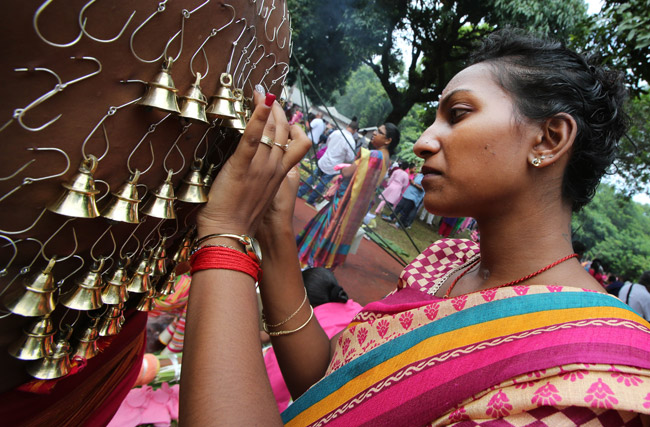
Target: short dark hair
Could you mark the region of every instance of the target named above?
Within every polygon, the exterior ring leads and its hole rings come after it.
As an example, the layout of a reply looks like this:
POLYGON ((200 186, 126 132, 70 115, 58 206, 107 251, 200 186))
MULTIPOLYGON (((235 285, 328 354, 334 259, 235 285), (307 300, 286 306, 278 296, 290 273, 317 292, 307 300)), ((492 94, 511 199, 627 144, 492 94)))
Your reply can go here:
POLYGON ((392 139, 387 149, 390 155, 394 155, 396 149, 399 144, 400 140, 401 134, 397 126, 392 123, 388 122, 383 124, 386 129, 386 137, 392 139))
POLYGON ((344 289, 338 285, 338 281, 330 270, 322 267, 308 268, 302 272, 303 281, 310 304, 314 307, 331 302, 337 302, 344 303, 348 301, 348 296, 344 289))
POLYGON ((536 38, 514 29, 505 29, 493 33, 486 38, 482 46, 472 57, 471 64, 484 62, 494 67, 496 81, 513 96, 516 112, 532 120, 544 120, 560 113, 568 113, 577 123, 577 133, 563 179, 562 188, 563 197, 570 201, 574 211, 578 211, 592 199, 601 178, 615 159, 619 141, 628 128, 629 119, 622 107, 627 96, 622 73, 599 66, 595 57, 591 56, 587 58, 567 48, 561 42, 536 38))
POLYGON ((352 121, 346 126, 352 129, 357 130, 359 129, 359 126, 357 122, 356 121, 352 121))

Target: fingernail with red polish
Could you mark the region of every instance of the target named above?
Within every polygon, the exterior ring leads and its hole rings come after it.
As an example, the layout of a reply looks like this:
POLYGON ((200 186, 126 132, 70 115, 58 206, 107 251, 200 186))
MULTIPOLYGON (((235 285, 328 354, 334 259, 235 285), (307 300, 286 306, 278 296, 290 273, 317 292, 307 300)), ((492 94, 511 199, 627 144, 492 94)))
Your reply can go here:
POLYGON ((276 98, 276 96, 275 95, 271 93, 267 93, 266 95, 265 104, 266 106, 271 107, 274 102, 276 98))

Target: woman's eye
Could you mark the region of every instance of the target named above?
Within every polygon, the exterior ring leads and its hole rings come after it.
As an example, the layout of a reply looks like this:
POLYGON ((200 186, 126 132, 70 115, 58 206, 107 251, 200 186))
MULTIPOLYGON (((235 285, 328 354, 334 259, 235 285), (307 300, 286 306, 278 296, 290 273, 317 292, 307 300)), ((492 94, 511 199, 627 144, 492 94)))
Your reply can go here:
POLYGON ((449 113, 450 121, 453 123, 457 122, 458 120, 468 113, 469 113, 469 110, 465 109, 457 108, 451 108, 449 113))

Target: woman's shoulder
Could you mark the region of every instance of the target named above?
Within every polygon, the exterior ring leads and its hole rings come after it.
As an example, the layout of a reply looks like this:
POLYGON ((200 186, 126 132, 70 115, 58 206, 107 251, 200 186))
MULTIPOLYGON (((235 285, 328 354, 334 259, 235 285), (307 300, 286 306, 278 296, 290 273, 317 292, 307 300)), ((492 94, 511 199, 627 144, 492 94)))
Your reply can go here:
POLYGON ((430 288, 434 283, 456 268, 463 265, 469 260, 480 253, 479 245, 475 242, 465 239, 442 239, 433 243, 408 264, 401 273, 400 278, 399 287, 413 286, 423 290, 430 288))

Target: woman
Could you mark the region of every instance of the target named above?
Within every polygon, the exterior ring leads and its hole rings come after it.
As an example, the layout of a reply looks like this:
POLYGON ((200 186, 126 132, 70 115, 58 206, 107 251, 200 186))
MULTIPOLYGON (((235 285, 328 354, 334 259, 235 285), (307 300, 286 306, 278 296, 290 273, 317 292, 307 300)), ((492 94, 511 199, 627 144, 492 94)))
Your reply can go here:
MULTIPOLYGON (((293 315, 304 295, 291 238, 292 193, 297 186, 295 173, 280 187, 280 179, 309 144, 295 127, 291 129, 292 142, 287 153, 254 151, 268 110, 258 108, 242 142, 211 194, 212 199, 199 218, 199 234, 229 231, 258 234, 264 254, 260 287, 267 323, 277 325, 273 345, 294 403, 278 418, 258 350, 253 278, 231 270, 211 269, 196 272, 190 298, 187 353, 193 359, 184 365, 180 415, 192 425, 211 422, 304 425, 328 423, 335 425, 447 425, 468 420, 499 425, 634 424, 650 412, 650 325, 603 289, 580 265, 571 248, 570 223, 572 212, 587 203, 612 159, 626 125, 620 76, 593 65, 556 42, 536 40, 507 30, 490 35, 470 66, 456 75, 443 91, 435 122, 424 132, 413 149, 423 160, 425 207, 436 215, 476 218, 481 234, 481 248, 471 241, 446 239, 433 244, 403 270, 396 290, 381 301, 367 305, 341 334, 328 341, 307 306, 293 315), (232 179, 252 173, 269 158, 280 163, 254 183, 232 179), (249 199, 253 196, 272 204, 268 212, 249 199), (216 390, 210 398, 200 396, 200 390, 216 390), (236 199, 233 195, 248 191, 248 197, 236 199), (209 374, 212 366, 228 367, 209 374), (279 187, 272 203, 269 194, 279 187)), ((286 126, 278 126, 274 137, 281 145, 286 140, 286 126)))
POLYGON ((302 267, 322 267, 333 269, 344 262, 354 238, 368 210, 376 189, 385 175, 391 156, 399 143, 400 133, 396 126, 391 123, 385 123, 374 132, 371 142, 373 150, 370 151, 362 148, 356 161, 341 170, 342 179, 332 199, 306 226, 297 238, 299 259, 302 267))
POLYGON ((405 162, 400 162, 399 167, 392 172, 386 187, 381 194, 381 200, 375 211, 375 215, 380 215, 387 202, 390 206, 394 206, 399 200, 403 192, 409 184, 409 175, 406 170, 410 166, 405 162))

